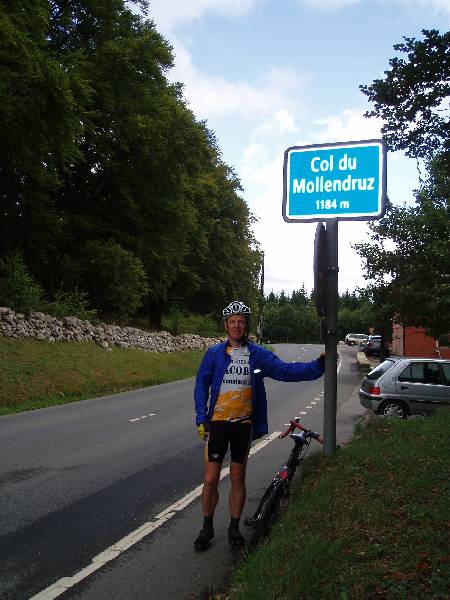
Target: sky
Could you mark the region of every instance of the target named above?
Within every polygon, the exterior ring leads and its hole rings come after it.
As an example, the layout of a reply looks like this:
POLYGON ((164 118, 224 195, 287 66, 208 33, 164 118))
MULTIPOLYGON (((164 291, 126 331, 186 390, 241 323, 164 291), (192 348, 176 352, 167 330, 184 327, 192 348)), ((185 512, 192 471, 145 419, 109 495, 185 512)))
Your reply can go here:
MULTIPOLYGON (((176 64, 168 74, 169 80, 184 83, 184 95, 197 119, 204 120, 216 136, 224 162, 234 169, 243 186, 242 196, 257 219, 252 229, 265 255, 265 293, 284 291, 289 294, 303 286, 310 292, 313 286, 313 249, 316 223, 286 223, 282 216, 283 174, 284 150, 293 146, 375 139, 379 139, 381 123, 376 119, 366 119, 363 114, 372 107, 358 87, 362 84, 370 84, 389 68, 389 59, 397 55, 392 45, 402 42, 402 36, 420 38, 422 29, 448 30, 450 25, 450 0, 150 0, 149 17, 153 19, 157 29, 172 45, 176 64)), ((339 293, 367 286, 361 259, 351 245, 368 239, 367 221, 340 221, 338 228, 339 293)), ((394 204, 412 203, 420 181, 416 161, 398 153, 387 153, 387 194, 394 204)))

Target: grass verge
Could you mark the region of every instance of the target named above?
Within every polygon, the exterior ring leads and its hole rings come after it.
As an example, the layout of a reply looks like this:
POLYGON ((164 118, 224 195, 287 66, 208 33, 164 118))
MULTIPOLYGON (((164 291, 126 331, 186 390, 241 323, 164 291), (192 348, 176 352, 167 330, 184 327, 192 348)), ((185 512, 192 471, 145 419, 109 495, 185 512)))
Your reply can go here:
POLYGON ((153 353, 131 348, 127 349, 114 348, 109 353, 93 343, 51 343, 44 341, 21 339, 11 339, 0 336, 0 415, 51 406, 102 395, 179 380, 195 375, 205 351, 190 351, 171 353, 153 353))
POLYGON ((432 417, 405 421, 394 419, 377 421, 366 430, 357 432, 353 440, 333 456, 311 460, 303 484, 295 488, 287 509, 274 527, 270 540, 248 556, 243 566, 233 575, 230 591, 220 598, 236 600, 299 600, 309 598, 346 600, 448 598, 449 566, 449 518, 450 410, 445 410, 432 417))

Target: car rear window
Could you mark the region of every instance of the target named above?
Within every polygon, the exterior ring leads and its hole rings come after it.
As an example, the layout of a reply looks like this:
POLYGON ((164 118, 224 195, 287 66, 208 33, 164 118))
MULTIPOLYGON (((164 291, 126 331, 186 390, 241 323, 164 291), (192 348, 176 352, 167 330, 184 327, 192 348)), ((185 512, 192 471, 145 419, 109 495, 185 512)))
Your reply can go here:
POLYGON ((444 373, 444 375, 446 379, 446 384, 449 385, 450 385, 450 363, 440 363, 444 373))
POLYGON ((366 378, 372 380, 378 379, 379 377, 393 367, 395 363, 395 361, 387 359, 383 362, 379 364, 376 368, 367 374, 366 378))

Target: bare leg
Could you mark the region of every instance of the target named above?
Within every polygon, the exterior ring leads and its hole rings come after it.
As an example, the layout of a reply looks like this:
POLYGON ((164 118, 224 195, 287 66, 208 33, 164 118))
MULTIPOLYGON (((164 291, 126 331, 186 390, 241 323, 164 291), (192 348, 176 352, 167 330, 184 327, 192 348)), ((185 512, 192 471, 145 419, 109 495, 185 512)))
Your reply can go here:
POLYGON ((204 469, 204 482, 202 494, 202 503, 203 515, 207 517, 213 515, 219 499, 219 494, 218 489, 221 467, 221 463, 218 463, 206 461, 204 469))
POLYGON ((202 505, 204 520, 204 525, 199 535, 194 542, 194 546, 197 551, 204 551, 209 547, 211 539, 214 537, 213 520, 213 515, 219 499, 218 487, 221 467, 221 463, 217 463, 205 461, 204 472, 204 483, 202 493, 202 505))
POLYGON ((229 499, 230 516, 234 518, 240 518, 246 499, 246 487, 245 483, 246 469, 246 461, 243 463, 230 462, 230 473, 231 487, 229 499))

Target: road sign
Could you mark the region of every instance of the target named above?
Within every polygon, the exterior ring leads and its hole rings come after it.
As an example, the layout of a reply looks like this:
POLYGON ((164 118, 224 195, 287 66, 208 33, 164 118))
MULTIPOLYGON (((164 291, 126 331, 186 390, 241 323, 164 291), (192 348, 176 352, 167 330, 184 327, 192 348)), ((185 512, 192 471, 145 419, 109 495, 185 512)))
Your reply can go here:
POLYGON ((283 218, 288 222, 311 221, 323 221, 331 219, 350 220, 367 220, 380 218, 385 213, 386 181, 386 150, 384 142, 380 140, 367 140, 340 143, 290 147, 286 150, 284 156, 283 218))

